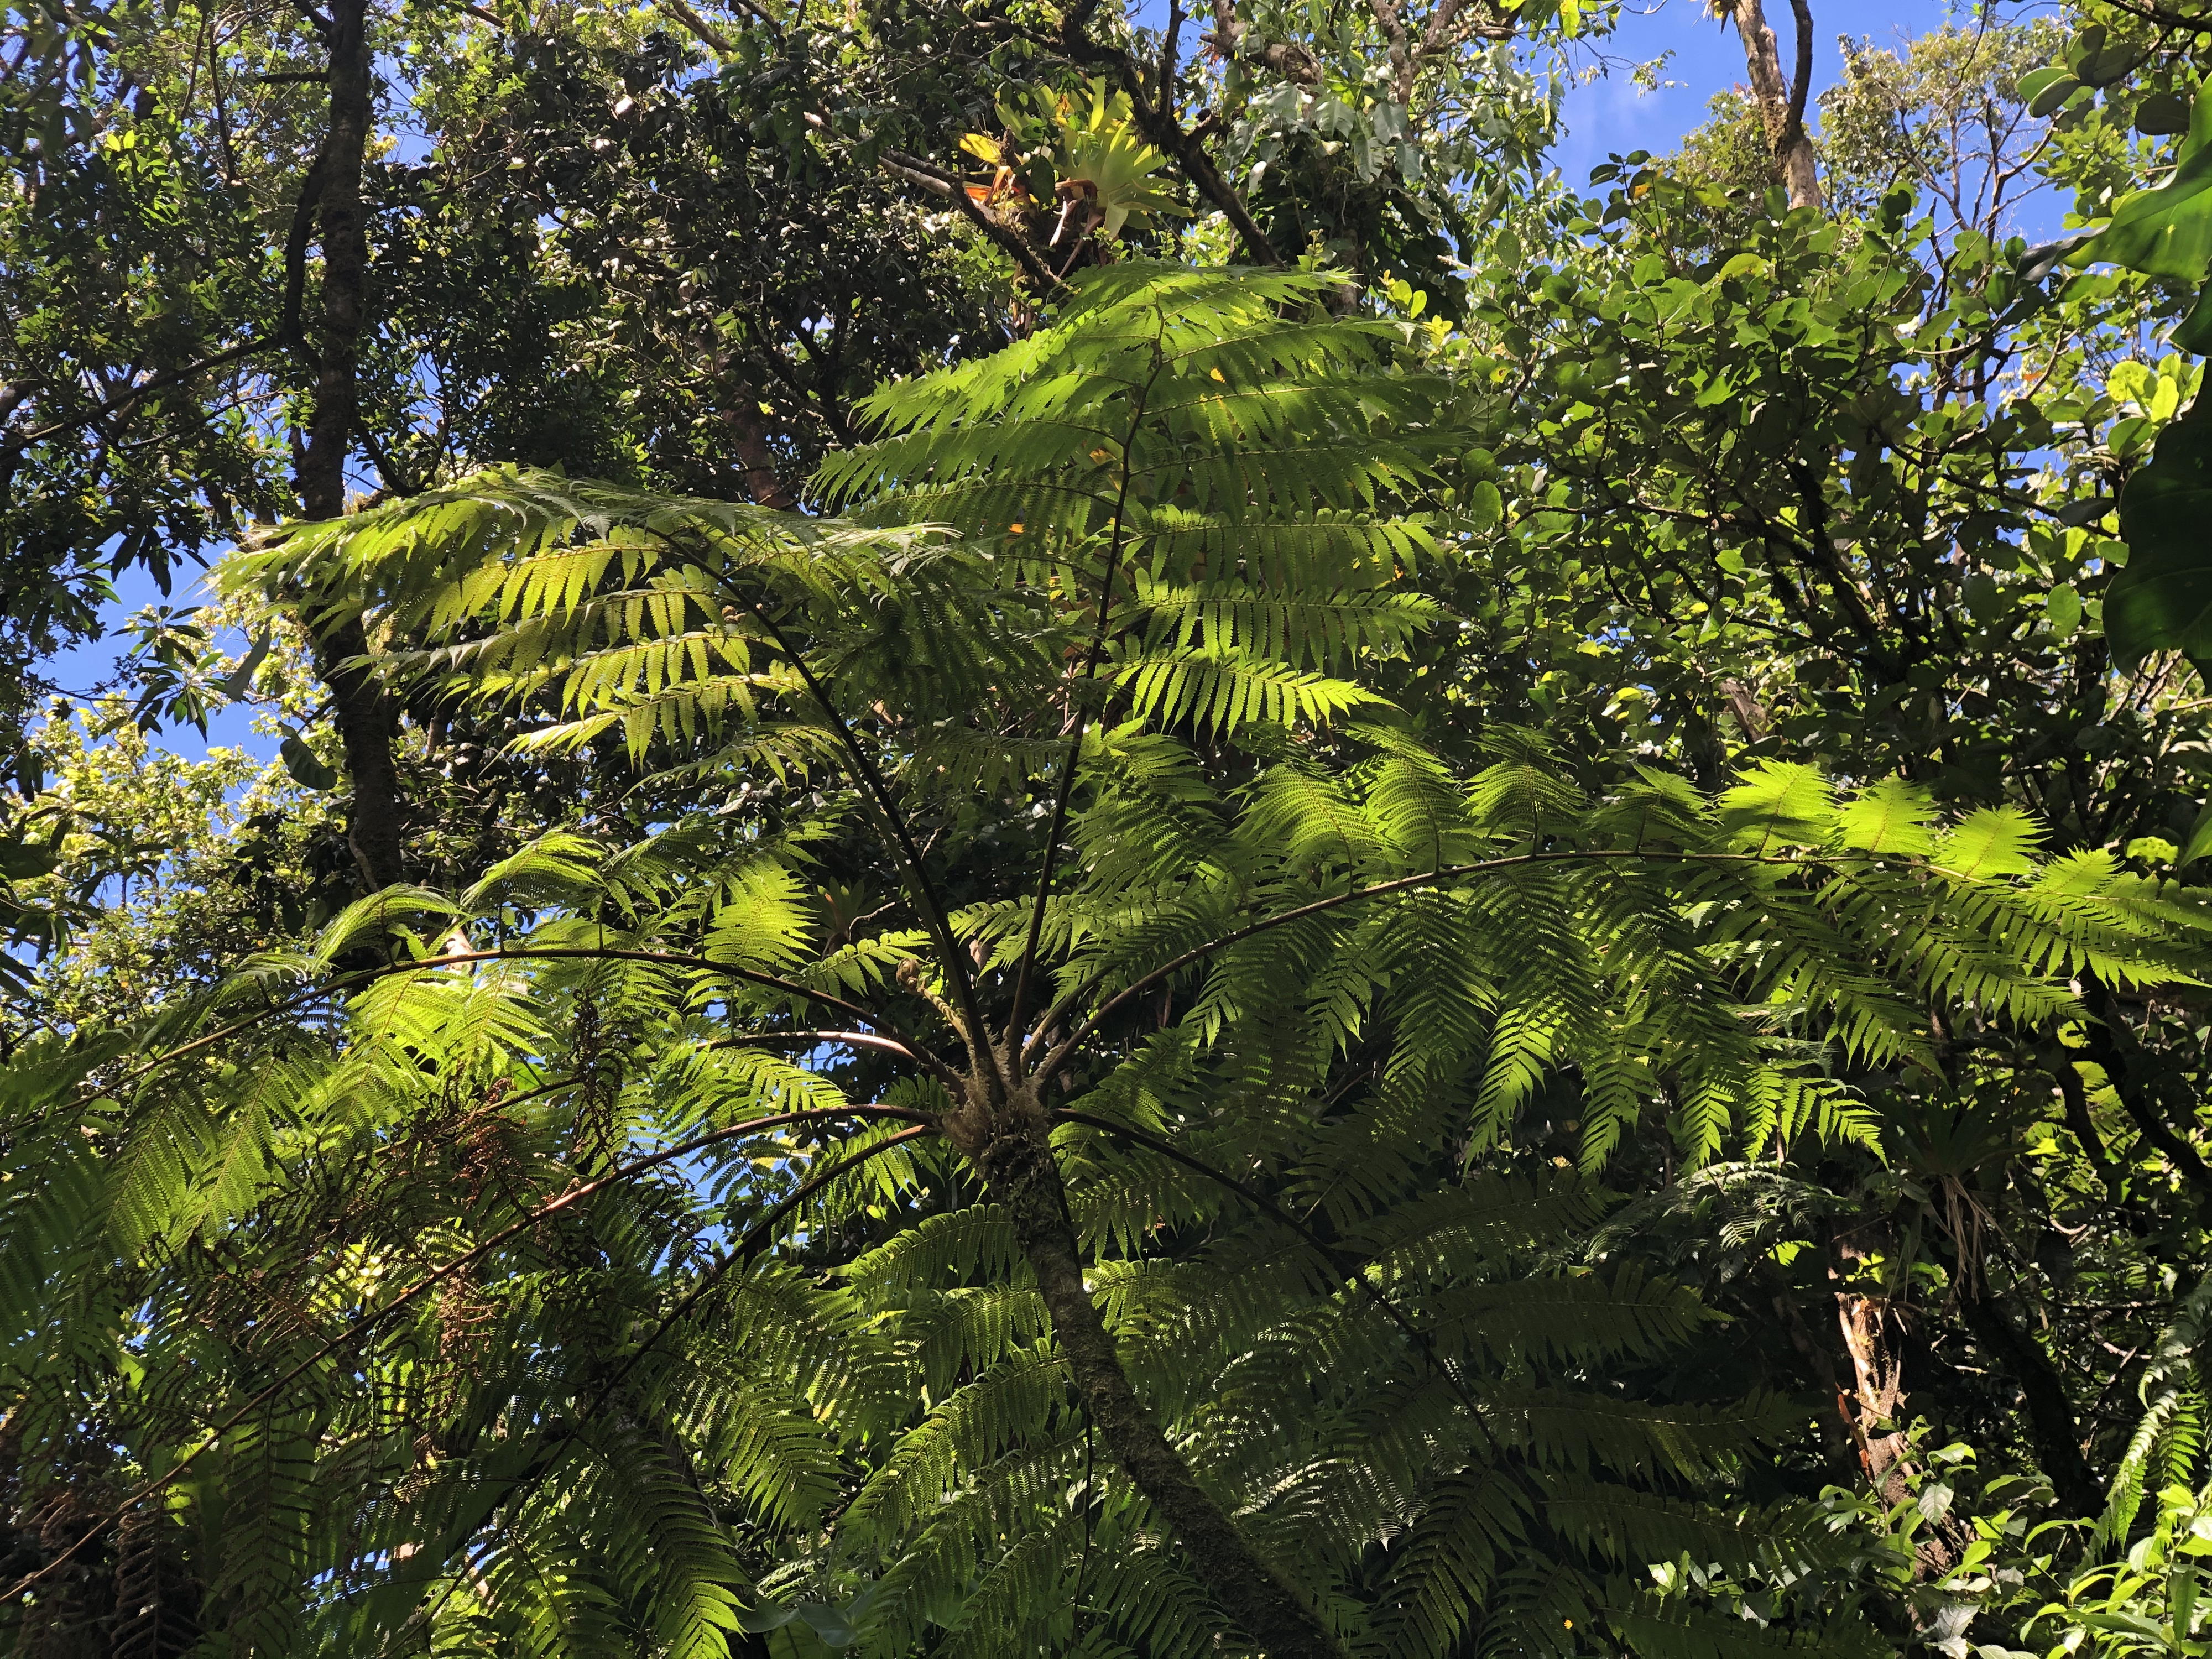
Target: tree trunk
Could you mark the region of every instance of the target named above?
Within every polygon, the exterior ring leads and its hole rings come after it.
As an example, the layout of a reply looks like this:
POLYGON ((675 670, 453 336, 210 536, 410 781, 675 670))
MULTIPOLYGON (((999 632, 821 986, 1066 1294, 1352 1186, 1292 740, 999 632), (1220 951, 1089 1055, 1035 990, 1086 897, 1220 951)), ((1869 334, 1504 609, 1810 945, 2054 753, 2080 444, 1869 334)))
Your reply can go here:
POLYGON ((1734 19, 1745 51, 1747 71, 1768 141, 1776 179, 1786 189, 1791 208, 1823 205, 1814 149, 1802 123, 1809 91, 1812 61, 1812 21, 1807 0, 1792 0, 1796 24, 1796 48, 1794 77, 1784 79, 1777 37, 1764 16, 1762 0, 1733 0, 1728 13, 1734 19))
POLYGON ((2102 1512, 2105 1497, 2080 1446, 2078 1425, 2060 1376, 2038 1344, 2014 1327, 1999 1304, 1985 1295, 1969 1294, 1974 1287, 1962 1284, 1958 1300, 1966 1323, 1979 1345, 2021 1389, 2038 1458, 2067 1512, 2076 1518, 2090 1519, 2102 1512))
POLYGON ((1226 1611, 1272 1659, 1344 1659, 1344 1650, 1298 1591, 1253 1548, 1167 1439, 1132 1386, 1084 1282, 1083 1261, 1066 1208, 1065 1188, 1048 1144, 1048 1121, 1032 1098, 1021 1097, 994 1114, 984 1139, 971 1152, 1009 1219, 1033 1271, 1090 1421, 1128 1478, 1180 1539, 1189 1566, 1226 1611))
MULTIPOLYGON (((310 520, 335 519, 345 511, 345 464, 358 418, 357 366, 365 298, 368 253, 362 206, 362 178, 372 109, 372 64, 366 33, 367 0, 334 0, 330 10, 329 127, 318 168, 321 187, 319 213, 323 264, 317 346, 319 360, 307 442, 296 470, 302 510, 310 520)), ((309 594, 306 609, 317 632, 315 659, 318 673, 330 690, 353 788, 348 836, 368 889, 377 890, 401 878, 401 846, 398 780, 392 751, 393 714, 374 676, 366 667, 345 665, 367 655, 367 639, 358 615, 318 624, 313 612, 324 596, 309 594)))
POLYGON ((757 397, 750 386, 739 380, 731 388, 731 402, 720 413, 748 494, 755 503, 777 511, 796 511, 797 497, 781 477, 765 424, 757 410, 757 397))

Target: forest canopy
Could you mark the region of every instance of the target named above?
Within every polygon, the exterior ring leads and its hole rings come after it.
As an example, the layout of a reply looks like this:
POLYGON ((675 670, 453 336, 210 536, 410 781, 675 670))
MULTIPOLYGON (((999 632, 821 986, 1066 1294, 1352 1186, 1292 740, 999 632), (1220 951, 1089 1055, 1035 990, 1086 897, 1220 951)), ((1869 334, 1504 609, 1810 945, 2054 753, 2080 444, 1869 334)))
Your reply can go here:
POLYGON ((1624 145, 1583 179, 1561 168, 1567 88, 1595 71, 1656 83, 1619 9, 1571 0, 39 0, 0 33, 0 1650, 27 1659, 427 1656, 652 1659, 1407 1659, 2212 1654, 2212 15, 2167 0, 1982 7, 1908 41, 1823 38, 1817 1, 1713 0, 1742 79, 1666 155, 1624 145))

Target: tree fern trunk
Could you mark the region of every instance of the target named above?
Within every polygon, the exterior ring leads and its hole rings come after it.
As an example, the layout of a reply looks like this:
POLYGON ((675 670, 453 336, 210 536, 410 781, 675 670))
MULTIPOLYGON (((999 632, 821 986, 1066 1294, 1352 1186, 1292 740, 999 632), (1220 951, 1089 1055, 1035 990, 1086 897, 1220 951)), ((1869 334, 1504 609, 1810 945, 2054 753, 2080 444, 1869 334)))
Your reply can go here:
POLYGON ((994 1196, 1004 1208, 1035 1275, 1091 1423, 1133 1483, 1176 1534, 1191 1568, 1224 1607, 1272 1659, 1343 1659, 1344 1651, 1304 1597, 1248 1541, 1166 1437, 1134 1390, 1085 1283, 1084 1265, 1066 1208, 1065 1187, 1048 1145, 1047 1119, 1033 1101, 1020 1099, 1000 1113, 976 1153, 994 1196))

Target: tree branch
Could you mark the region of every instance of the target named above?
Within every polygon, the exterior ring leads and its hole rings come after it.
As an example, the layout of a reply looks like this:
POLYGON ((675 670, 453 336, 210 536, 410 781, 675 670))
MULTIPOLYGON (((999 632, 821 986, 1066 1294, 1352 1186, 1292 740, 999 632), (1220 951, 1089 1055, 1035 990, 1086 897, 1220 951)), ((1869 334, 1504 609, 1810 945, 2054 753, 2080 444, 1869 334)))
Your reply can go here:
POLYGON ((905 1044, 867 1033, 837 1030, 803 1030, 743 1033, 717 1038, 701 1045, 706 1050, 741 1046, 812 1047, 828 1045, 868 1048, 914 1058, 905 1044))
MULTIPOLYGON (((1021 266, 1036 288, 1040 298, 1048 297, 1064 287, 1061 278, 1051 270, 1026 240, 990 216, 968 195, 963 181, 903 152, 886 149, 879 154, 878 163, 887 172, 945 198, 990 240, 1021 266)), ((809 114, 810 124, 821 125, 820 118, 809 114)))
POLYGON ((2142 1137, 2162 1154, 2196 1196, 2199 1207, 2212 1212, 2212 1167, 2165 1121, 2157 1103, 2165 1080, 2155 1061, 2128 1025, 2124 1013, 2109 991, 2100 985, 2093 994, 2092 1008, 2097 1018, 2087 1025, 2088 1054, 2100 1065, 2142 1137))
POLYGON ((1169 17, 1163 40, 1159 73, 1159 103, 1170 118, 1178 119, 1176 87, 1179 73, 1179 42, 1181 28, 1185 18, 1182 0, 1170 0, 1169 17))
MULTIPOLYGON (((320 207, 328 146, 319 149, 304 175, 288 234, 284 254, 285 290, 276 339, 294 349, 304 349, 303 312, 307 252, 312 240, 315 219, 320 207)), ((314 363, 314 354, 307 352, 311 365, 314 363)))
MULTIPOLYGON (((126 409, 150 393, 272 348, 278 341, 249 341, 179 368, 155 374, 101 403, 23 433, 9 435, 0 447, 16 452, 63 432, 95 421, 126 409)), ((14 408, 28 399, 31 394, 27 388, 10 388, 14 408)))
MULTIPOLYGON (((1747 70, 1768 142, 1776 176, 1786 186, 1791 207, 1822 205, 1815 158, 1802 125, 1802 102, 1783 81, 1778 40, 1764 14, 1762 0, 1727 0, 1724 15, 1735 22, 1746 55, 1747 70)), ((1808 94, 1811 46, 1810 15, 1805 0, 1790 0, 1798 22, 1798 84, 1808 94)))
POLYGON ((1784 142, 1794 143, 1805 142, 1804 114, 1808 106, 1814 63, 1813 21, 1808 0, 1791 0, 1795 33, 1795 60, 1793 79, 1784 127, 1784 142))
POLYGON ((659 3, 702 42, 721 54, 731 56, 736 50, 733 43, 708 23, 684 0, 659 0, 659 3))
MULTIPOLYGON (((1417 61, 1424 61, 1451 45, 1451 33, 1459 15, 1462 0, 1439 0, 1425 31, 1416 54, 1417 61)), ((1512 31, 1508 27, 1506 33, 1510 36, 1512 31)))
POLYGON ((1257 65, 1283 79, 1304 86, 1317 86, 1322 79, 1319 65, 1304 45, 1289 41, 1267 41, 1255 50, 1246 51, 1243 46, 1247 27, 1235 14, 1232 0, 1211 0, 1215 29, 1206 40, 1223 58, 1257 65))
POLYGON ((1190 1570, 1259 1648, 1275 1659, 1346 1659, 1346 1651, 1303 1590, 1256 1549, 1217 1497, 1206 1489, 1133 1387, 1086 1280, 1086 1263, 1069 1215, 1066 1188, 1050 1143, 1051 1119, 1024 1091, 998 1112, 948 1115, 945 1133, 979 1170, 1029 1265, 1082 1408, 1134 1486, 1179 1541, 1190 1570))
MULTIPOLYGON (((358 370, 361 340, 367 321, 368 252, 362 179, 374 118, 374 76, 367 0, 332 0, 329 42, 329 117, 322 148, 295 215, 288 253, 303 253, 307 202, 314 198, 323 255, 315 380, 306 446, 295 469, 301 509, 308 520, 334 520, 346 510, 345 465, 361 425, 358 370)), ((313 630, 315 671, 331 691, 351 787, 345 830, 368 891, 380 890, 401 880, 404 867, 403 796, 392 754, 397 712, 367 659, 368 643, 359 612, 342 608, 335 619, 313 630)))
POLYGON ((1370 10, 1387 42, 1387 54, 1393 71, 1393 90, 1401 106, 1410 104, 1417 69, 1397 0, 1370 0, 1370 10))
POLYGON ((1959 1275, 1957 1302, 1965 1322, 1977 1340, 1999 1363, 1996 1370, 2020 1388, 2039 1460, 2068 1513, 2079 1519, 2093 1519, 2104 1509, 2104 1496, 2080 1444, 2079 1427, 2061 1378, 2039 1344, 2018 1329, 1994 1297, 1977 1294, 1964 1272, 1959 1275))
POLYGON ((2119 9, 2168 27, 2199 33, 2212 33, 2212 17, 2190 16, 2153 4, 2142 3, 2141 0, 2105 0, 2119 9))
POLYGON ((1108 67, 1129 97, 1134 123, 1147 139, 1176 159, 1194 186, 1224 212, 1254 263, 1278 268, 1285 263, 1255 220, 1240 193, 1224 178, 1198 137, 1166 108, 1154 105, 1147 94, 1143 70, 1127 53, 1088 39, 1072 16, 1061 31, 1061 45, 1077 61, 1108 67))

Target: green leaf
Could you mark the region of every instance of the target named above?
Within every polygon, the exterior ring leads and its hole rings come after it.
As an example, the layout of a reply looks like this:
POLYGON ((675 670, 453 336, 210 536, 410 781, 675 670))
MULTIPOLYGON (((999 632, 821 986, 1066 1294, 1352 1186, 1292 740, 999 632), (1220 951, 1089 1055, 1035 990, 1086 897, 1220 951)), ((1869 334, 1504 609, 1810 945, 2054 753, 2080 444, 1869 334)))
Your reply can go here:
POLYGON ((2160 434, 2150 461, 2130 477, 2123 490, 2120 507, 2121 532, 2129 546, 2128 563, 2114 578, 2105 599, 2103 623, 2114 662, 2130 666, 2156 650, 2176 649, 2195 658, 2212 656, 2212 540, 2203 532, 2212 520, 2212 413, 2201 400, 2160 434))
POLYGON ((2083 614, 2083 605, 2078 592, 2071 586, 2063 584, 2053 588, 2046 599, 2045 615, 2054 632, 2061 641, 2069 639, 2078 628, 2083 614))
POLYGON ((799 1616, 826 1645, 834 1648, 851 1647, 860 1639, 858 1632, 844 1610, 830 1605, 819 1603, 801 1603, 796 1610, 799 1616))
POLYGON ((2137 106, 2134 124, 2137 132, 2154 136, 2179 134, 2188 131, 2191 120, 2190 102, 2174 92, 2153 94, 2137 106))
POLYGON ((334 769, 319 759, 303 738, 295 735, 285 738, 280 745, 280 757, 287 772, 304 787, 319 792, 330 790, 337 782, 337 774, 334 769))
POLYGON ((1816 846, 1826 842, 1835 812, 1826 783, 1814 769, 1798 764, 1769 761, 1758 763, 1738 786, 1723 793, 1719 801, 1721 826, 1732 843, 1762 848, 1772 842, 1816 846))
POLYGON ((2106 47, 2096 52, 2086 55, 2075 66, 2075 72, 2085 85, 2101 88, 2124 80, 2150 56, 2148 47, 2123 45, 2106 47))
POLYGON ((2148 274, 2201 283, 2212 270, 2212 99, 2200 99, 2192 112, 2190 131, 2172 178, 2160 188, 2135 192, 2118 202, 2109 227, 2069 257, 2067 263, 2080 268, 2100 261, 2120 264, 2148 274))
POLYGON ((1936 838, 1928 826, 1936 814, 1931 792, 1899 778, 1888 778, 1871 787, 1841 808, 1836 819, 1844 846, 1875 854, 1922 855, 1931 850, 1936 838))
POLYGON ((2199 811, 2175 861, 2176 872, 2185 870, 2212 852, 2212 802, 2199 811))
POLYGON ((2170 343, 2179 349, 2199 356, 2212 355, 2212 287, 2202 291, 2191 312, 2176 327, 2170 337, 2170 343))
POLYGON ((742 1632, 753 1634, 766 1634, 781 1628, 800 1616, 800 1609, 796 1607, 781 1606, 773 1603, 765 1603, 757 1608, 740 1611, 737 1616, 737 1628, 742 1632))
POLYGON ((2023 78, 2021 89, 2026 94, 2030 79, 2039 80, 2039 83, 2029 99, 2027 113, 2037 118, 2048 117, 2081 89, 2081 82, 2069 73, 2056 67, 2038 72, 2036 76, 2023 78))
POLYGON ((1971 879, 2031 873, 2035 867, 2031 851, 2041 836, 2033 821, 2016 808, 1981 809, 1967 816, 1936 848, 1935 862, 1971 879))
POLYGON ((33 879, 50 873, 58 863, 59 850, 52 845, 40 845, 21 841, 0 842, 0 876, 11 880, 33 879))

